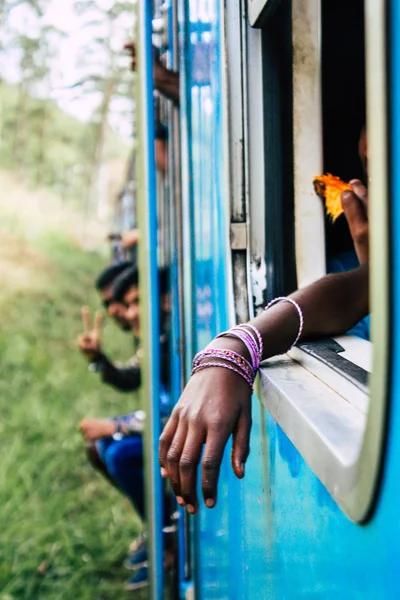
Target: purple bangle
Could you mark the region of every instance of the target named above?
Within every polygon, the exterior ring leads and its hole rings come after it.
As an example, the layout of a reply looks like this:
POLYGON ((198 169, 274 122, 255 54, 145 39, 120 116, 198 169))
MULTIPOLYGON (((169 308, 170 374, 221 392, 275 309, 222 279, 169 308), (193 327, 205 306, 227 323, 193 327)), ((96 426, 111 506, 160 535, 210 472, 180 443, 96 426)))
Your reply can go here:
POLYGON ((217 336, 217 338, 226 337, 234 337, 241 340, 246 347, 250 355, 253 371, 255 372, 258 370, 260 361, 259 358, 259 350, 256 342, 251 334, 245 330, 238 327, 231 328, 232 329, 222 333, 217 336))
POLYGON ((285 297, 277 297, 270 302, 265 308, 267 311, 270 307, 279 302, 284 301, 291 303, 296 309, 298 313, 299 317, 299 328, 297 336, 295 340, 291 346, 290 346, 289 350, 295 346, 299 340, 302 334, 304 325, 304 319, 302 310, 297 302, 291 298, 285 297))
POLYGON ((255 334, 258 341, 258 346, 260 361, 261 363, 263 352, 263 344, 262 337, 258 329, 254 326, 248 323, 247 324, 243 324, 238 326, 239 327, 243 329, 243 328, 247 327, 251 329, 255 334))
POLYGON ((234 329, 235 333, 239 333, 240 336, 243 336, 246 341, 250 344, 253 349, 253 353, 255 358, 254 361, 257 366, 257 370, 258 370, 261 359, 262 354, 257 340, 253 335, 253 334, 245 329, 245 326, 238 326, 234 329))
POLYGON ((246 373, 250 376, 254 377, 255 373, 253 368, 251 364, 241 355, 234 351, 229 349, 207 349, 200 352, 194 357, 193 362, 193 367, 197 366, 203 358, 212 357, 219 358, 225 360, 234 364, 240 368, 246 373))
POLYGON ((192 369, 191 377, 199 371, 211 367, 218 367, 227 369, 233 371, 239 375, 248 383, 253 393, 253 378, 246 376, 243 372, 228 364, 224 363, 211 362, 209 363, 201 363, 192 369))

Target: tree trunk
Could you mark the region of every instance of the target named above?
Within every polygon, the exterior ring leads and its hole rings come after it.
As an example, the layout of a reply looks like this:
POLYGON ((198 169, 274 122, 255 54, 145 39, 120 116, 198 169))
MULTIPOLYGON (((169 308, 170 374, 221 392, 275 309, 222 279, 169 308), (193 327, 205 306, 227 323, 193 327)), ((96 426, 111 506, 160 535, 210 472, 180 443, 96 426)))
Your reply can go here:
POLYGON ((96 127, 93 157, 91 171, 91 182, 90 191, 87 200, 85 210, 85 217, 88 219, 97 203, 97 196, 100 174, 100 170, 103 159, 103 155, 105 138, 108 122, 108 118, 111 100, 115 90, 116 85, 116 81, 114 78, 110 78, 106 84, 102 101, 99 113, 99 122, 96 127))
POLYGON ((23 157, 27 133, 26 128, 27 125, 26 120, 26 111, 29 99, 28 91, 26 90, 22 80, 19 88, 18 101, 16 110, 14 136, 12 158, 13 165, 18 170, 22 170, 24 159, 23 157))
POLYGON ((37 160, 37 164, 36 179, 38 185, 40 186, 44 184, 44 181, 46 158, 47 126, 48 116, 49 116, 48 109, 48 99, 44 99, 43 104, 42 115, 39 132, 39 148, 37 160))

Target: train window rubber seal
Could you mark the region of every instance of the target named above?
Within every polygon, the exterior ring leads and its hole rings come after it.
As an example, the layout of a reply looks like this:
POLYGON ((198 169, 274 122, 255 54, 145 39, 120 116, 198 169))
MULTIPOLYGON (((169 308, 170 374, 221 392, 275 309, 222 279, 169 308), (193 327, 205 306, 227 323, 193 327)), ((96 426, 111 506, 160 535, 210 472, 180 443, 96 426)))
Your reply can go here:
MULTIPOLYGON (((332 355, 327 359, 326 352, 331 353, 336 346, 327 341, 328 347, 317 348, 310 343, 285 355, 270 359, 262 364, 256 388, 257 396, 303 457, 306 462, 329 491, 346 516, 356 524, 365 524, 373 517, 381 481, 388 412, 388 392, 390 381, 388 368, 390 352, 390 306, 389 245, 381 242, 389 239, 388 166, 388 131, 387 126, 388 104, 386 96, 387 65, 386 44, 387 5, 377 0, 365 0, 367 96, 367 118, 370 176, 369 186, 370 200, 371 288, 370 292, 372 344, 370 348, 372 367, 370 375, 366 367, 345 369, 345 374, 338 372, 345 363, 332 355), (330 364, 332 357, 337 369, 331 371, 341 391, 343 386, 350 390, 350 398, 312 371, 308 361, 331 370, 330 364), (352 401, 355 394, 364 399, 361 403, 352 401)), ((354 340, 354 349, 362 348, 366 341, 354 340)), ((343 346, 341 339, 335 338, 335 343, 343 346)))

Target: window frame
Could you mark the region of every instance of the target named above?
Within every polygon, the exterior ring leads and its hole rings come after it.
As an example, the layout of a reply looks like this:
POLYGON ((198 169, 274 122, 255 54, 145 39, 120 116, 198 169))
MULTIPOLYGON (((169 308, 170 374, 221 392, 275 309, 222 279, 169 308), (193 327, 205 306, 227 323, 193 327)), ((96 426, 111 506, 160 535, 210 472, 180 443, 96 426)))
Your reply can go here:
MULTIPOLYGON (((386 68, 386 3, 378 0, 365 0, 367 99, 367 121, 369 148, 369 167, 371 275, 370 299, 372 312, 373 366, 369 382, 371 401, 367 416, 363 408, 345 400, 343 391, 336 391, 314 373, 312 368, 302 366, 301 350, 296 349, 294 355, 274 358, 262 365, 257 388, 259 398, 349 518, 354 522, 363 523, 370 517, 376 500, 382 459, 387 415, 389 335, 389 246, 381 242, 388 239, 388 190, 386 68)), ((253 167, 251 158, 263 148, 259 131, 254 131, 252 104, 261 103, 260 86, 251 87, 254 78, 249 71, 249 133, 248 154, 250 197, 250 236, 249 243, 253 290, 265 284, 265 270, 259 260, 265 241, 259 226, 264 210, 260 201, 260 165, 253 167)), ((307 163, 305 172, 301 174, 301 163, 295 161, 296 212, 300 219, 296 224, 296 254, 300 286, 325 274, 320 263, 314 271, 304 267, 310 259, 310 247, 304 256, 301 240, 307 230, 302 230, 301 215, 308 203, 314 207, 322 224, 321 205, 307 193, 300 192, 306 177, 312 179, 317 162, 322 159, 322 152, 314 145, 312 158, 307 163)), ((313 0, 311 4, 301 2, 293 8, 293 16, 308 18, 318 9, 319 1, 313 0)), ((257 31, 248 30, 248 52, 251 60, 252 45, 260 47, 257 31)), ((297 131, 295 153, 304 152, 305 134, 297 131)), ((311 116, 320 137, 322 130, 320 115, 316 112, 311 116)), ((309 76, 310 87, 318 73, 318 61, 314 61, 309 76)), ((294 44, 298 35, 302 35, 305 23, 297 23, 294 29, 294 44)), ((294 89, 298 90, 301 71, 294 69, 294 89)), ((310 32, 316 41, 319 33, 314 24, 310 32)), ((301 113, 294 113, 295 124, 301 113)), ((313 87, 315 97, 320 92, 313 87)), ((318 235, 323 240, 322 229, 318 235)))
POLYGON ((315 194, 312 184, 314 177, 323 171, 322 118, 321 45, 321 0, 296 0, 292 4, 293 70, 293 108, 294 178, 295 244, 297 280, 299 289, 326 275, 324 208, 320 198, 315 194), (310 139, 309 131, 314 131, 314 136, 310 139), (314 252, 317 246, 318 252, 314 252))
POLYGON ((281 1, 282 0, 247 0, 247 10, 249 22, 252 27, 260 27, 264 26, 267 21, 272 17, 274 13, 281 1))

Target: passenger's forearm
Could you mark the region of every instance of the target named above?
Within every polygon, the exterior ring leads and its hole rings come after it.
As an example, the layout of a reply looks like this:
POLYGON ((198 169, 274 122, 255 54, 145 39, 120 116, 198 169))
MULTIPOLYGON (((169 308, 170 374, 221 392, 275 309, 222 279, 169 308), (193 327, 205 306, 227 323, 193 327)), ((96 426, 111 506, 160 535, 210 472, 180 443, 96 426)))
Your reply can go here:
MULTIPOLYGON (((303 313, 304 323, 301 339, 306 339, 343 334, 369 313, 368 274, 368 266, 366 265, 352 271, 329 275, 306 287, 293 293, 290 297, 298 303, 303 313)), ((264 341, 264 359, 286 351, 295 340, 299 327, 299 316, 294 306, 287 302, 280 302, 255 319, 254 323, 259 329, 264 341)))
POLYGON ((122 392, 132 392, 136 390, 140 387, 141 379, 140 367, 117 367, 105 357, 103 357, 102 381, 112 386, 122 392))
MULTIPOLYGON (((304 326, 301 339, 306 339, 343 334, 369 313, 368 275, 368 265, 364 265, 352 271, 329 275, 306 287, 293 293, 290 297, 297 302, 302 311, 304 319, 304 326)), ((284 353, 290 348, 297 336, 299 328, 299 315, 295 307, 290 302, 279 302, 250 322, 259 330, 263 339, 263 360, 284 353)), ((224 337, 216 340, 212 343, 213 347, 221 348, 230 347, 239 351, 249 358, 248 353, 243 344, 237 340, 224 337)))
POLYGON ((157 71, 155 75, 154 83, 155 89, 172 101, 178 106, 180 102, 179 89, 179 76, 176 72, 160 67, 157 71))

